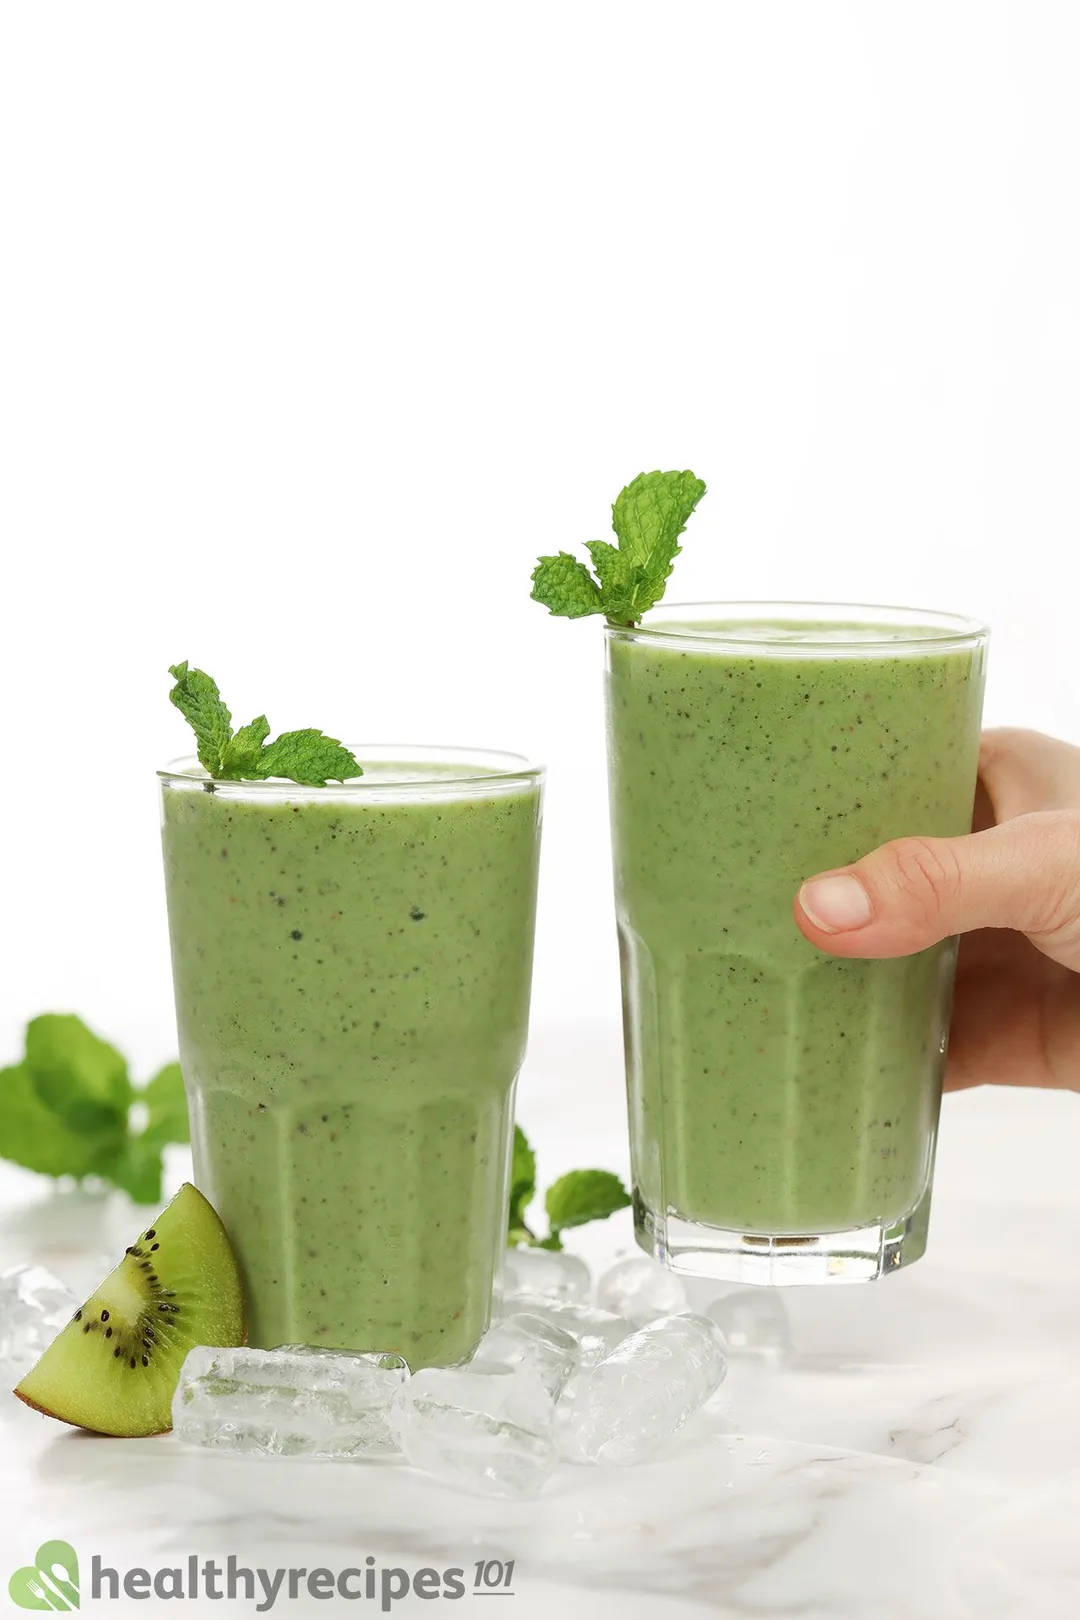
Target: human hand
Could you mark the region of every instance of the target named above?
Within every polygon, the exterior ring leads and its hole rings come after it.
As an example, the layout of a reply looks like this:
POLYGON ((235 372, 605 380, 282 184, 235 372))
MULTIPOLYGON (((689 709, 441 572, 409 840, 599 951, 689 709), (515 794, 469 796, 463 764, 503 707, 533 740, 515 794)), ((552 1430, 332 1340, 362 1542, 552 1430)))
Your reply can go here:
POLYGON ((962 934, 945 1083, 953 1089, 989 1082, 1080 1089, 1080 749, 1034 732, 1004 728, 983 734, 973 834, 955 838, 908 837, 884 845, 852 865, 804 882, 795 901, 795 920, 808 941, 840 958, 889 958, 918 952, 953 934, 962 934))

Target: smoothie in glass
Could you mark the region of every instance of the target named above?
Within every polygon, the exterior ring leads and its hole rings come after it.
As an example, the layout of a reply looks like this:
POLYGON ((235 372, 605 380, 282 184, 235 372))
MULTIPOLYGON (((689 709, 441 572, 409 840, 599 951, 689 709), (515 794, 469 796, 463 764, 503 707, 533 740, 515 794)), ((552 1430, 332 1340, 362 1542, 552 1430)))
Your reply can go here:
POLYGON ((309 789, 290 782, 211 782, 193 761, 161 773, 163 842, 180 1051, 191 1111, 196 1180, 223 1218, 245 1275, 251 1344, 268 1348, 287 1342, 401 1353, 413 1367, 456 1362, 470 1354, 488 1324, 493 1275, 506 1241, 506 1204, 515 1083, 526 1043, 540 828, 542 772, 516 756, 417 750, 358 750, 365 775, 344 785, 309 789))
POLYGON ((897 1268, 923 1253, 955 957, 954 941, 902 960, 866 961, 831 959, 806 942, 793 921, 792 901, 804 878, 855 860, 886 840, 907 835, 951 836, 970 830, 981 713, 986 632, 970 621, 902 610, 772 604, 734 604, 657 611, 641 629, 608 629, 609 752, 617 909, 622 958, 635 1211, 639 1243, 683 1270, 740 1280, 785 1282, 855 1280, 897 1268))

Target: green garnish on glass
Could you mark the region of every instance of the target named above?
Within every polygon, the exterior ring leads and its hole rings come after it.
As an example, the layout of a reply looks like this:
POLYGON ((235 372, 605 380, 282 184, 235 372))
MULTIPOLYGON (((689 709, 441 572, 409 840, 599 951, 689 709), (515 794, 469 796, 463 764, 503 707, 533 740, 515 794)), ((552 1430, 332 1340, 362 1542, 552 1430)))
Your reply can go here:
POLYGON ((602 613, 612 625, 631 627, 662 598, 676 556, 680 553, 679 537, 706 490, 705 483, 688 470, 642 473, 621 491, 612 508, 612 523, 618 545, 602 540, 586 542, 594 570, 568 552, 542 557, 533 573, 532 598, 548 607, 552 614, 573 618, 602 613))
POLYGON ((341 782, 363 775, 360 765, 347 747, 314 728, 283 733, 272 742, 267 742, 271 728, 264 714, 234 732, 231 715, 213 678, 185 662, 169 668, 175 682, 169 696, 195 732, 198 760, 214 781, 286 779, 308 786, 325 786, 329 780, 341 782))

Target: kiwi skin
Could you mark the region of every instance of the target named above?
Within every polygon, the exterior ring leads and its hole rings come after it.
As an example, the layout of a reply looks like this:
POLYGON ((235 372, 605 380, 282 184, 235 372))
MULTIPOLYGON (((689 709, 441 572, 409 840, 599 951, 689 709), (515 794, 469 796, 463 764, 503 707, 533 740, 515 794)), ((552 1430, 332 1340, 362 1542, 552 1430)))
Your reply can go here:
POLYGON ((164 1212, 127 1251, 122 1261, 94 1292, 15 1389, 16 1397, 42 1414, 99 1434, 129 1437, 166 1433, 171 1427, 171 1404, 185 1356, 194 1345, 237 1346, 246 1342, 244 1299, 239 1269, 221 1221, 207 1200, 191 1184, 185 1184, 164 1212))

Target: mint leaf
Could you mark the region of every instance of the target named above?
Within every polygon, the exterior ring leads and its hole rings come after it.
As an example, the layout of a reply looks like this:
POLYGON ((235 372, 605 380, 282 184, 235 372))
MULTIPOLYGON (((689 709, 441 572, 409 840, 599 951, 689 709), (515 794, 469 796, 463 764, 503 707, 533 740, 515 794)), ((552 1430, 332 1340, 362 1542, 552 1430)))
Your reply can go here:
POLYGON ((512 1246, 519 1242, 533 1243, 533 1236, 525 1220, 525 1211, 535 1194, 536 1186, 536 1166, 535 1155, 522 1128, 515 1124, 508 1225, 508 1243, 512 1246))
POLYGON ((328 781, 345 781, 364 774, 352 752, 316 728, 286 732, 269 744, 270 724, 263 714, 233 733, 231 716, 213 679, 185 662, 169 668, 176 681, 169 699, 182 711, 195 731, 199 761, 214 780, 265 780, 271 778, 290 779, 306 786, 325 786, 328 781))
POLYGON ((511 1177, 512 1187, 515 1194, 524 1193, 530 1200, 535 1191, 536 1173, 536 1163, 535 1154, 522 1127, 515 1123, 511 1177))
POLYGON ((26 1030, 25 1063, 43 1100, 59 1112, 69 1102, 79 1099, 100 1104, 110 1112, 124 1117, 133 1095, 126 1061, 120 1052, 93 1032, 78 1016, 69 1014, 45 1014, 31 1021, 26 1030))
POLYGON ((123 1190, 138 1204, 159 1204, 162 1197, 163 1160, 160 1146, 148 1142, 145 1134, 127 1140, 116 1154, 99 1165, 96 1173, 106 1177, 123 1190))
POLYGON ((612 522, 618 541, 617 547, 605 540, 586 542, 597 575, 595 580, 585 564, 566 552, 541 558, 533 575, 532 597, 547 606, 552 613, 572 618, 602 612, 612 625, 634 625, 662 598, 686 523, 705 492, 706 485, 690 471, 657 471, 641 474, 621 491, 612 508, 612 522))
POLYGON ((288 778, 305 785, 325 786, 328 780, 343 781, 362 774, 361 768, 350 751, 343 747, 338 740, 328 737, 315 728, 284 733, 264 748, 258 762, 260 776, 288 778))
MULTIPOLYGON (((16 1134, 16 1147, 22 1151, 19 1161, 29 1168, 47 1168, 48 1173, 82 1176, 98 1172, 102 1164, 119 1151, 127 1135, 129 1108, 133 1092, 125 1059, 114 1047, 94 1034, 77 1015, 45 1014, 27 1026, 25 1059, 21 1066, 44 1113, 30 1118, 23 1103, 21 1134, 16 1134), (27 1139, 30 1132, 44 1131, 53 1141, 47 1150, 27 1139)), ((3 1135, 4 1151, 15 1156, 3 1135)))
POLYGON ((142 1091, 134 1090, 123 1055, 74 1015, 46 1014, 29 1023, 26 1033, 26 1054, 23 1062, 0 1071, 0 1155, 29 1170, 54 1176, 104 1177, 125 1190, 139 1203, 155 1203, 161 1198, 163 1144, 189 1141, 187 1110, 179 1064, 166 1064, 142 1091), (144 1102, 148 1116, 145 1131, 133 1136, 130 1127, 132 1101, 144 1102))
POLYGON ((585 616, 603 611, 600 591, 585 565, 566 552, 560 552, 554 556, 541 557, 532 576, 533 584, 532 599, 548 607, 551 614, 573 618, 585 616))
POLYGON ((168 669, 176 683, 169 695, 171 702, 178 708, 195 732, 198 760, 213 778, 218 776, 222 769, 231 735, 231 714, 221 698, 217 685, 204 671, 193 669, 184 661, 168 669))
POLYGON ((81 1178, 94 1172, 100 1157, 100 1140, 96 1133, 89 1136, 82 1134, 77 1124, 69 1123, 42 1101, 29 1070, 22 1064, 0 1070, 0 1153, 8 1160, 28 1170, 56 1177, 68 1175, 81 1178))
POLYGON ((610 1172, 597 1169, 571 1172, 558 1179, 548 1190, 545 1201, 550 1229, 549 1235, 541 1240, 528 1226, 524 1213, 536 1192, 536 1162, 535 1155, 521 1127, 515 1124, 508 1226, 508 1245, 527 1244, 533 1247, 555 1251, 562 1250, 561 1231, 607 1216, 631 1203, 621 1180, 610 1172))
POLYGON ((613 525, 619 541, 618 554, 621 564, 604 595, 604 610, 610 622, 618 624, 635 624, 662 598, 675 558, 681 550, 678 540, 705 490, 705 484, 690 471, 641 474, 621 492, 613 506, 613 525))
POLYGON ((680 472, 656 472, 641 474, 621 491, 612 508, 612 524, 619 541, 619 548, 633 565, 640 566, 652 577, 662 570, 662 581, 667 579, 674 558, 680 551, 678 539, 706 490, 705 483, 688 470, 680 472))
POLYGON ((591 554, 600 584, 604 613, 610 622, 631 622, 643 572, 630 561, 629 557, 607 541, 586 542, 586 548, 591 554))
POLYGON ((243 774, 245 768, 256 766, 264 744, 270 732, 269 723, 265 716, 260 716, 240 729, 232 736, 226 747, 222 764, 222 771, 243 774))
POLYGON ((185 1144, 190 1142, 190 1129, 186 1096, 180 1063, 174 1062, 163 1067, 149 1082, 137 1099, 145 1104, 148 1111, 147 1123, 139 1141, 159 1147, 169 1143, 185 1144))
POLYGON ((557 1235, 566 1229, 604 1218, 629 1205, 631 1200, 620 1178, 611 1172, 596 1169, 568 1172, 549 1187, 545 1203, 552 1234, 557 1235))

